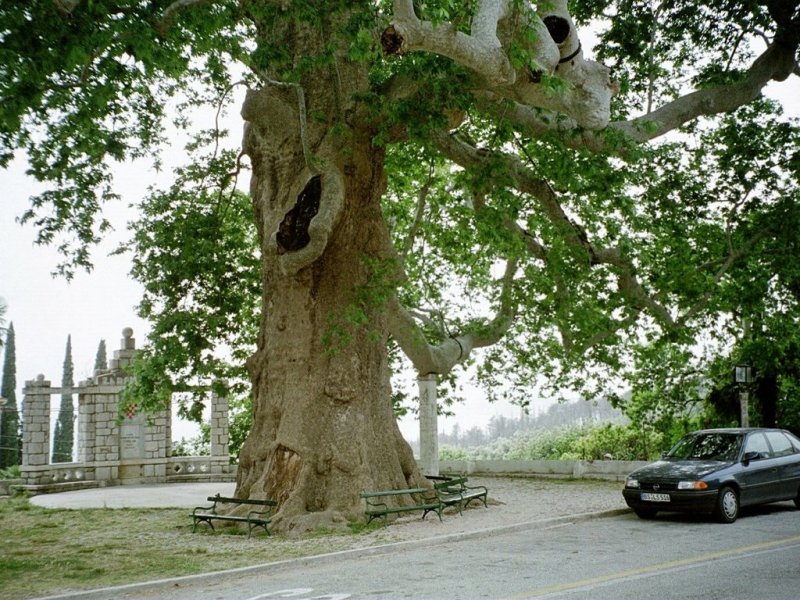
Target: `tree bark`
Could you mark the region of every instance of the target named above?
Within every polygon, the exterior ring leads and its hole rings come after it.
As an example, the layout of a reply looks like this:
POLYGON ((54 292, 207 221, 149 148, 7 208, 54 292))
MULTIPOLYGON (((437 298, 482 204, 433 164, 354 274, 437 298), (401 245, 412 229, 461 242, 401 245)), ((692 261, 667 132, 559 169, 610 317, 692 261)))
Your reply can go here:
POLYGON ((305 530, 362 516, 360 491, 414 487, 425 485, 408 444, 402 437, 393 412, 387 354, 387 324, 381 290, 391 288, 395 274, 389 236, 379 205, 385 186, 383 151, 372 145, 370 129, 336 90, 356 91, 365 86, 365 71, 343 61, 332 73, 316 73, 296 86, 269 81, 261 90, 249 92, 242 111, 246 122, 244 148, 253 165, 251 192, 262 251, 263 308, 257 351, 248 362, 253 386, 253 426, 240 453, 236 495, 245 498, 272 498, 280 504, 273 524, 276 530, 305 530), (327 120, 309 119, 304 127, 298 127, 305 113, 326 116, 327 120))

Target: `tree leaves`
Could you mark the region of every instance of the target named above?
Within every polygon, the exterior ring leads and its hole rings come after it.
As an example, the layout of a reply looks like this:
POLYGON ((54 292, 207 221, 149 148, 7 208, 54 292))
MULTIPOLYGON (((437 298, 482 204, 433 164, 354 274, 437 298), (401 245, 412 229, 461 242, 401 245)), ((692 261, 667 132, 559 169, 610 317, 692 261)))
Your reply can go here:
POLYGON ((153 324, 147 351, 136 364, 137 383, 126 393, 144 406, 152 409, 164 404, 174 391, 190 391, 183 399, 195 401, 187 413, 198 417, 199 407, 208 390, 220 380, 229 388, 224 392, 243 393, 246 377, 244 362, 254 350, 260 304, 260 257, 249 197, 235 190, 235 182, 231 177, 231 167, 236 164, 236 153, 222 150, 217 156, 206 156, 176 171, 176 181, 168 191, 155 190, 140 204, 143 218, 132 225, 134 237, 129 249, 133 252, 132 275, 144 284, 145 290, 138 313, 153 324))
POLYGON ((90 250, 109 225, 99 216, 103 203, 119 197, 111 188, 112 162, 150 155, 162 142, 161 125, 167 100, 181 90, 187 91, 196 86, 228 87, 228 70, 212 69, 204 72, 201 65, 218 63, 217 56, 241 56, 240 39, 230 35, 237 27, 234 2, 216 2, 214 10, 205 10, 202 20, 189 17, 194 11, 183 11, 174 26, 163 32, 156 27, 160 9, 153 3, 142 3, 134 0, 79 2, 67 12, 51 0, 38 0, 22 3, 6 3, 0 13, 0 167, 8 164, 16 148, 25 150, 31 163, 29 174, 50 188, 32 200, 32 208, 21 217, 23 222, 31 221, 40 231, 37 241, 46 245, 60 239, 59 248, 65 259, 58 271, 69 278, 76 268, 91 268, 90 250))

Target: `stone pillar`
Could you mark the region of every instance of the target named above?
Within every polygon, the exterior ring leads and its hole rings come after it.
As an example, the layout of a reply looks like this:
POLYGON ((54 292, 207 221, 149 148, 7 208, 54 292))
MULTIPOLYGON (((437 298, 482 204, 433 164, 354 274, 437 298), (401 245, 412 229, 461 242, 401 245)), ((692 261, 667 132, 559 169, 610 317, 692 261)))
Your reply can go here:
POLYGON ((212 392, 211 397, 211 446, 210 451, 212 457, 228 457, 229 453, 229 408, 227 398, 218 396, 216 392, 212 392))
POLYGON ((94 382, 90 380, 79 383, 82 391, 78 395, 78 447, 77 462, 89 463, 94 461, 95 442, 96 432, 95 433, 96 422, 95 418, 96 412, 96 407, 93 396, 86 393, 83 390, 92 388, 94 382))
POLYGON ((740 423, 741 427, 745 428, 749 427, 749 392, 746 390, 741 390, 739 394, 740 400, 740 423))
POLYGON ((35 380, 27 381, 23 393, 23 436, 22 467, 42 466, 49 464, 50 446, 50 417, 51 395, 51 382, 44 379, 44 375, 39 375, 35 380))
POLYGON ((437 386, 438 376, 434 373, 418 377, 419 394, 420 446, 420 459, 419 464, 424 475, 439 475, 438 426, 437 386))
POLYGON ((114 358, 109 361, 109 369, 112 371, 117 371, 126 367, 131 363, 136 354, 135 343, 133 336, 133 330, 127 326, 122 332, 122 337, 120 350, 114 350, 114 358))

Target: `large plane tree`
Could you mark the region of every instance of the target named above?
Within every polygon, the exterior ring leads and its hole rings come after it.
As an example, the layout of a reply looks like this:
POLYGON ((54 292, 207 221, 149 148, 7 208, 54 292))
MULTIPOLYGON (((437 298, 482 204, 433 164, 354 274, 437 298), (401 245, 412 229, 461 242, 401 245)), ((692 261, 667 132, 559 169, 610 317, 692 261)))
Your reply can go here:
POLYGON ((236 287, 248 288, 255 268, 260 282, 261 307, 256 350, 247 361, 253 396, 253 426, 240 454, 236 495, 278 499, 277 528, 306 528, 358 513, 358 491, 422 484, 423 479, 394 419, 388 347, 395 343, 420 375, 446 375, 484 348, 478 370, 495 393, 522 388, 539 377, 557 377, 565 368, 578 379, 600 365, 619 368, 629 344, 658 339, 688 339, 714 307, 715 290, 742 257, 766 250, 797 199, 797 131, 762 94, 766 85, 796 76, 800 23, 797 0, 733 1, 520 2, 511 0, 362 2, 331 0, 39 0, 5 4, 0 11, 0 157, 7 162, 16 147, 27 150, 33 176, 51 184, 22 218, 39 226, 40 241, 61 243, 65 271, 90 263, 88 248, 107 226, 101 215, 101 202, 114 198, 113 161, 141 158, 170 143, 160 129, 171 98, 179 94, 191 104, 217 101, 237 85, 246 85, 242 152, 225 171, 215 132, 197 138, 214 149, 207 166, 193 162, 180 172, 177 187, 146 209, 140 231, 157 230, 159 217, 186 224, 177 235, 216 276, 205 289, 201 272, 170 283, 178 326, 180 311, 211 289, 215 307, 200 330, 170 332, 175 340, 228 336, 236 287), (248 258, 227 264, 226 219, 240 206, 231 182, 246 164, 251 170, 249 190, 261 261, 247 270, 248 258))

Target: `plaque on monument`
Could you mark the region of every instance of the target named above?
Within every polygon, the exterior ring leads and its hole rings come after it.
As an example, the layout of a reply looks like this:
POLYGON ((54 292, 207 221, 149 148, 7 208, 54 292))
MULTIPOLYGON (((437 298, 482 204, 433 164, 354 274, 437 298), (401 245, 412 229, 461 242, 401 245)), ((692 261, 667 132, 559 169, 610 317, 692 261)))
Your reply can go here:
POLYGON ((120 457, 122 460, 129 459, 144 458, 144 426, 140 423, 126 423, 121 426, 120 433, 120 457))

